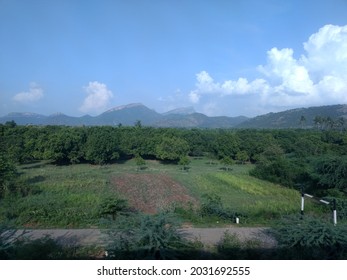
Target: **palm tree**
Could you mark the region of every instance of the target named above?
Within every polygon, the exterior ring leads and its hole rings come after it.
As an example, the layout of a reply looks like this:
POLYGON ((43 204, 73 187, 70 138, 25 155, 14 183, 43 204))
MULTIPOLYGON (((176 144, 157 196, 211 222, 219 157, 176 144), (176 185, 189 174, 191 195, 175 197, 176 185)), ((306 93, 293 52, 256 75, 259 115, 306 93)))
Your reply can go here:
POLYGON ((314 119, 314 123, 317 129, 320 129, 322 124, 322 117, 320 116, 316 116, 314 119))
POLYGON ((300 124, 302 129, 303 129, 305 124, 306 124, 306 118, 302 115, 300 118, 300 124))

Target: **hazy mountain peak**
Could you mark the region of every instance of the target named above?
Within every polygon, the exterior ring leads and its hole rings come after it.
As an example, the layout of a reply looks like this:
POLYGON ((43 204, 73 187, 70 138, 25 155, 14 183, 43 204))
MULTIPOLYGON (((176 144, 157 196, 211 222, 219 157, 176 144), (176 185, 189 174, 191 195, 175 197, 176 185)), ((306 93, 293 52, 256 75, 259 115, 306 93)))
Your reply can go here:
POLYGON ((7 115, 9 117, 42 117, 43 115, 35 113, 29 112, 12 112, 7 115))
POLYGON ((115 107, 114 107, 110 109, 105 112, 106 113, 117 111, 124 110, 122 109, 127 109, 136 107, 145 106, 141 103, 130 103, 132 104, 123 105, 115 107))
POLYGON ((24 125, 28 124, 37 125, 66 125, 70 126, 83 125, 89 126, 98 125, 134 125, 135 122, 140 121, 143 125, 156 127, 215 128, 230 128, 234 127, 241 128, 311 128, 315 127, 315 116, 329 117, 335 120, 342 117, 347 118, 347 105, 332 105, 304 108, 298 108, 280 112, 262 115, 249 119, 243 116, 235 117, 228 117, 224 116, 216 117, 210 117, 193 111, 193 107, 187 107, 175 109, 163 114, 160 114, 140 103, 133 103, 127 105, 115 107, 99 115, 94 117, 86 115, 82 117, 72 117, 59 113, 48 116, 50 117, 33 113, 12 113, 0 118, 0 123, 5 123, 14 120, 17 124, 24 125))
POLYGON ((51 117, 55 117, 64 116, 66 115, 60 112, 55 112, 57 113, 54 113, 48 116, 51 117))
POLYGON ((195 113, 194 107, 190 106, 188 107, 183 107, 171 110, 167 112, 163 113, 163 115, 168 115, 172 114, 181 115, 187 115, 195 113))

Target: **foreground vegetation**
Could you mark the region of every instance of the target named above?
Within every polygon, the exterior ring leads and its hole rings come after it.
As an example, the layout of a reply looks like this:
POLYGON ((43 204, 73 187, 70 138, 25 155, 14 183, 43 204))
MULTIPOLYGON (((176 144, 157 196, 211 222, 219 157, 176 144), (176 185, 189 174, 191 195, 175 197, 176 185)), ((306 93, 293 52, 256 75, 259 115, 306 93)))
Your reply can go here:
POLYGON ((278 240, 278 245, 274 247, 264 247, 259 239, 250 239, 243 241, 235 234, 226 233, 216 246, 206 248, 199 240, 188 241, 179 232, 179 224, 173 214, 169 212, 161 212, 155 215, 139 215, 121 216, 107 232, 107 243, 101 246, 93 246, 65 245, 48 237, 32 240, 22 237, 12 239, 14 231, 0 226, 0 259, 124 259, 128 260, 135 259, 264 259, 310 259, 330 259, 334 260, 341 259, 347 259, 347 238, 345 234, 347 228, 346 224, 334 226, 326 221, 313 217, 307 217, 303 220, 297 215, 287 217, 279 224, 267 232, 278 240))
MULTIPOLYGON (((248 175, 249 165, 238 165, 231 171, 220 170, 221 165, 215 164, 211 165, 207 159, 192 160, 190 172, 183 171, 175 165, 165 164, 155 161, 147 161, 147 170, 137 171, 135 160, 117 164, 98 166, 83 164, 67 166, 56 166, 46 162, 40 162, 21 166, 18 170, 20 174, 19 179, 22 189, 12 190, 13 195, 9 195, 2 199, 0 210, 1 219, 14 222, 16 226, 30 228, 85 228, 103 226, 105 215, 105 208, 110 207, 118 201, 124 200, 128 201, 133 199, 131 194, 136 193, 136 205, 119 205, 120 209, 109 209, 109 214, 112 219, 112 212, 149 210, 153 208, 157 210, 174 210, 183 221, 188 222, 201 226, 213 226, 234 223, 237 215, 240 219, 242 224, 251 225, 268 225, 277 220, 283 215, 299 212, 300 195, 297 191, 254 178, 248 175), (156 197, 155 194, 165 187, 162 183, 166 183, 167 178, 172 178, 177 184, 171 188, 182 188, 181 193, 185 189, 191 203, 182 202, 179 196, 172 197, 172 201, 163 202, 168 192, 156 197), (117 182, 124 182, 127 191, 117 187, 117 182), (133 174, 132 180, 127 180, 124 174, 133 174), (144 182, 144 175, 150 177, 147 186, 144 182), (156 174, 162 174, 161 180, 155 180, 156 174), (27 191, 27 195, 22 196, 23 185, 27 191), (144 202, 148 207, 144 209, 138 209, 144 202), (135 189, 149 188, 141 193, 135 189)), ((308 204, 308 209, 319 211, 318 207, 308 204)))
MULTIPOLYGON (((157 129, 138 126, 132 127, 22 127, 9 123, 0 127, 0 220, 12 228, 114 228, 113 241, 108 249, 110 258, 190 258, 265 258, 346 258, 346 239, 342 233, 346 230, 347 206, 346 190, 347 182, 347 135, 345 131, 299 130, 203 130, 157 129), (277 249, 265 251, 256 241, 243 243, 234 236, 226 236, 218 246, 207 253, 199 242, 188 242, 176 235, 176 228, 184 224, 203 227, 213 227, 234 224, 237 217, 241 226, 267 226, 273 229, 272 233, 279 245, 277 249), (338 211, 338 226, 331 227, 331 207, 310 201, 305 201, 305 220, 297 218, 286 219, 300 212, 301 190, 330 201, 336 199, 338 211), (142 235, 144 227, 148 229, 148 235, 142 235), (335 249, 342 253, 335 255, 335 249)), ((32 248, 29 241, 15 243, 17 249, 2 240, 0 251, 3 258, 16 258, 18 248, 32 248)), ((52 253, 49 258, 89 258, 75 248, 61 256, 52 253)), ((60 247, 50 239, 36 241, 36 246, 58 251, 60 247)), ((92 248, 93 256, 99 255, 98 249, 92 248)))

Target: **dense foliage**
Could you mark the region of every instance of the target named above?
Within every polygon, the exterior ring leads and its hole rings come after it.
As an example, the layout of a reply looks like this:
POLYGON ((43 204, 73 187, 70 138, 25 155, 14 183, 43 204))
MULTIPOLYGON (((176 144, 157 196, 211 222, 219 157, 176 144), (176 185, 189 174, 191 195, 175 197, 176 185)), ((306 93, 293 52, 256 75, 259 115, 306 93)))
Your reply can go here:
POLYGON ((5 172, 0 183, 3 190, 7 176, 14 172, 13 163, 24 163, 36 160, 49 160, 58 165, 86 162, 100 165, 137 157, 140 167, 141 159, 156 159, 166 162, 178 163, 187 166, 187 156, 195 157, 204 156, 214 159, 218 159, 228 167, 234 163, 256 163, 255 168, 251 174, 259 178, 290 187, 305 186, 307 191, 318 192, 323 195, 329 194, 329 190, 336 189, 342 193, 346 192, 347 156, 347 135, 346 131, 311 129, 313 130, 266 130, 190 129, 156 128, 140 126, 128 127, 107 127, 19 126, 12 123, 0 125, 0 172, 5 172))
POLYGON ((108 241, 107 252, 109 259, 178 259, 192 257, 191 253, 196 249, 193 242, 190 242, 183 238, 178 229, 179 224, 176 218, 170 212, 161 212, 156 215, 134 215, 126 218, 126 221, 119 219, 115 224, 113 229, 106 232, 108 241))
MULTIPOLYGON (((328 200, 336 199, 338 211, 338 226, 334 227, 325 221, 311 218, 287 220, 274 232, 280 246, 280 251, 264 253, 256 243, 241 244, 234 236, 226 236, 223 243, 218 247, 218 253, 225 258, 308 258, 346 258, 345 222, 347 218, 347 131, 314 129, 310 130, 267 130, 189 129, 155 128, 138 125, 133 127, 109 127, 18 126, 13 123, 0 125, 0 197, 2 205, 0 216, 21 225, 32 226, 48 225, 67 227, 96 225, 101 218, 108 220, 118 226, 126 219, 125 228, 121 228, 122 236, 111 231, 112 245, 109 249, 111 258, 174 258, 185 257, 195 251, 194 244, 186 243, 177 233, 177 226, 172 218, 163 213, 156 215, 134 214, 127 200, 112 191, 111 184, 105 178, 111 171, 122 172, 126 160, 134 158, 133 168, 138 173, 147 168, 152 169, 154 162, 147 159, 156 159, 163 163, 159 168, 164 168, 179 164, 182 170, 194 170, 194 176, 189 176, 190 172, 172 173, 177 181, 189 186, 201 201, 200 205, 187 210, 176 207, 176 212, 188 216, 190 220, 231 221, 240 216, 243 222, 276 219, 296 211, 288 202, 291 191, 296 200, 297 192, 259 180, 269 181, 286 187, 300 189, 328 200), (32 163, 42 170, 34 176, 22 177, 24 163, 32 163), (55 177, 43 184, 43 176, 52 177, 49 168, 55 169, 55 177), (41 160, 52 163, 40 168, 41 160), (240 177, 235 171, 241 168, 245 170, 240 177), (279 187, 275 191, 267 189, 267 185, 279 187), (256 205, 244 203, 257 198, 256 205), (77 174, 75 168, 87 166, 77 174), (213 169, 213 173, 206 173, 207 168, 213 169), (106 165, 115 162, 121 163, 116 165, 106 165), (212 166, 219 163, 225 167, 212 166), (288 193, 280 193, 280 188, 288 193), (228 172, 215 172, 222 169, 228 172), (264 198, 270 198, 275 204, 264 198)), ((0 258, 14 258, 21 254, 18 248, 30 253, 30 243, 17 243, 17 249, 10 246, 4 238, 0 240, 0 258)), ((44 255, 33 256, 37 258, 66 258, 55 254, 61 249, 50 240, 40 240, 34 247, 42 246, 44 255)), ((70 254, 68 258, 78 257, 70 254)))
POLYGON ((347 248, 346 225, 342 224, 335 226, 331 222, 308 216, 301 220, 296 216, 285 218, 279 226, 273 229, 273 233, 277 240, 279 247, 277 253, 279 257, 289 259, 346 259, 347 255, 347 248))

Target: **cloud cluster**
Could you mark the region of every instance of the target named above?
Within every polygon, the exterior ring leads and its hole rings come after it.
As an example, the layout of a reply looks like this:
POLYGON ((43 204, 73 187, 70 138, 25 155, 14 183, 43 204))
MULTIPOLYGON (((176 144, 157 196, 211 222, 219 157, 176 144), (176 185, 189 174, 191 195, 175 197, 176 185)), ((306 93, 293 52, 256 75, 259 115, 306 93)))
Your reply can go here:
POLYGON ((298 58, 294 58, 294 51, 289 48, 279 49, 273 48, 267 52, 267 63, 257 67, 260 77, 252 81, 242 78, 220 82, 215 82, 208 72, 202 71, 195 76, 197 80, 195 89, 189 93, 189 98, 192 103, 199 103, 202 96, 252 96, 252 101, 257 102, 265 106, 297 106, 339 103, 347 103, 347 26, 326 25, 317 32, 309 37, 308 41, 304 43, 305 54, 303 54, 298 58))
POLYGON ((215 82, 211 76, 205 71, 202 71, 196 75, 197 78, 196 89, 192 90, 189 94, 190 101, 193 103, 198 103, 202 95, 211 94, 217 94, 221 96, 232 95, 242 95, 255 94, 259 92, 267 92, 269 88, 268 83, 263 79, 256 79, 250 82, 245 78, 240 78, 236 81, 230 80, 225 81, 222 83, 215 82))
POLYGON ((39 100, 44 96, 43 91, 43 89, 37 84, 33 82, 31 83, 30 84, 29 91, 23 92, 21 92, 15 95, 13 98, 14 101, 22 103, 29 103, 34 102, 39 100))
POLYGON ((113 98, 113 93, 109 90, 105 84, 95 81, 93 82, 89 82, 88 86, 84 86, 84 90, 88 96, 84 99, 83 103, 79 109, 83 112, 86 113, 96 113, 100 112, 105 109, 109 105, 109 101, 113 98))

